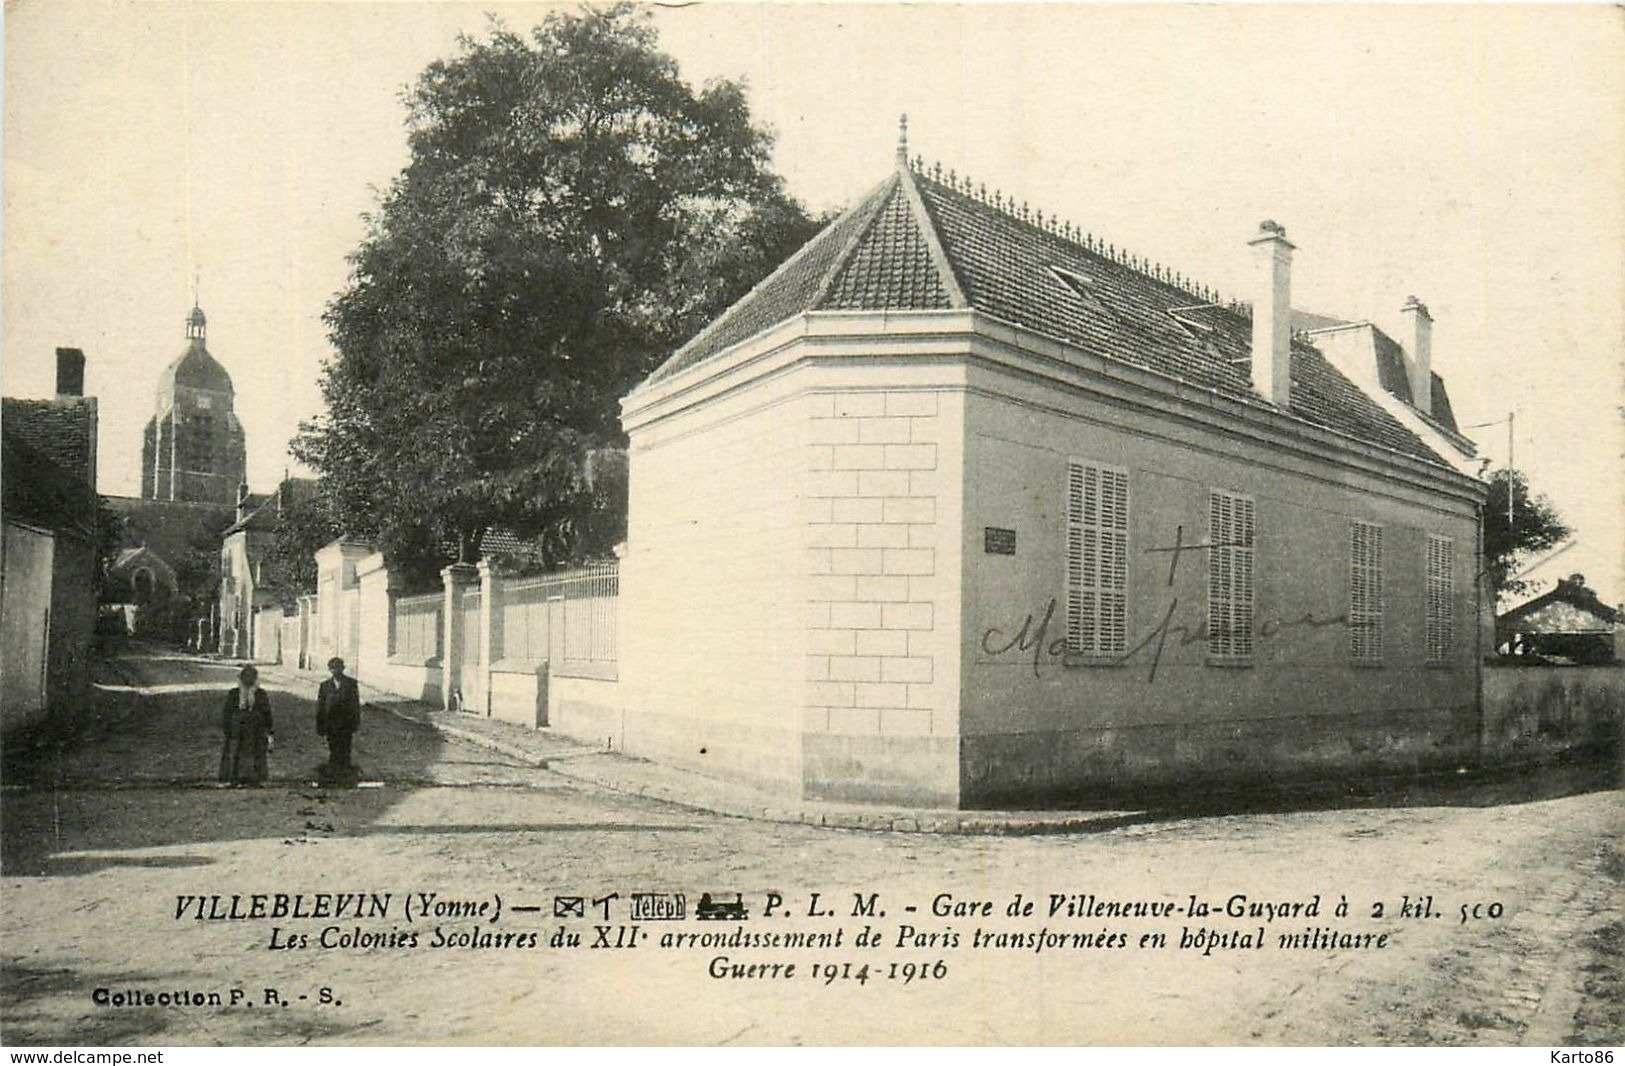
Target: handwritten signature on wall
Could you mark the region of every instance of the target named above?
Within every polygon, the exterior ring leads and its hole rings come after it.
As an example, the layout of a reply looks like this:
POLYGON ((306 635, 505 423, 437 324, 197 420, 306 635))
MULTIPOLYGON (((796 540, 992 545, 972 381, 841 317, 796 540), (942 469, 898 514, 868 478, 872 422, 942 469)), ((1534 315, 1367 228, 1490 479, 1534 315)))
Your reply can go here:
MULTIPOLYGON (((1052 596, 1038 619, 1036 612, 1029 612, 1013 635, 998 627, 991 627, 982 634, 981 647, 987 655, 995 657, 1030 652, 1033 675, 1038 678, 1045 660, 1063 659, 1068 652, 1066 635, 1050 638, 1049 632, 1059 601, 1052 596)), ((1163 655, 1171 640, 1178 647, 1207 642, 1213 632, 1206 618, 1194 625, 1175 621, 1181 600, 1175 595, 1170 597, 1157 624, 1132 646, 1119 655, 1106 657, 1097 661, 1110 664, 1126 664, 1142 656, 1148 657, 1147 683, 1154 682, 1163 655)), ((1319 619, 1310 611, 1296 618, 1269 617, 1260 621, 1257 628, 1258 639, 1268 640, 1285 631, 1301 628, 1314 629, 1352 624, 1347 613, 1319 619)), ((1167 553, 1171 555, 1167 585, 1172 588, 1183 553, 1245 544, 1183 543, 1183 525, 1177 527, 1174 546, 1146 548, 1146 554, 1167 553)))

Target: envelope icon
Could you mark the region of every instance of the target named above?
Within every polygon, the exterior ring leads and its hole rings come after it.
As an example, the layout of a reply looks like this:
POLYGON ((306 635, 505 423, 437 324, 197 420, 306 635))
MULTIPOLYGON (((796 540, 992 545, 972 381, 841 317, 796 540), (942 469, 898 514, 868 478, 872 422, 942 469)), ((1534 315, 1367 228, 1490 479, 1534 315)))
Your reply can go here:
POLYGON ((574 917, 579 918, 584 917, 584 911, 585 901, 583 896, 554 896, 553 917, 560 918, 574 917))

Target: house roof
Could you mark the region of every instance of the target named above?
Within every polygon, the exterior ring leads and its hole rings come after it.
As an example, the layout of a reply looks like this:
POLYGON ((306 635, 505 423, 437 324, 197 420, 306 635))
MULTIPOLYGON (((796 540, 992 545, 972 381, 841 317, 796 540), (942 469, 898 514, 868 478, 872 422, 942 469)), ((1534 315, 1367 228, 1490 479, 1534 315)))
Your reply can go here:
MULTIPOLYGON (((724 350, 794 316, 815 311, 872 311, 970 308, 1084 350, 1258 405, 1268 405, 1250 380, 1251 320, 1244 305, 1219 306, 1208 291, 1076 233, 970 189, 968 183, 944 181, 903 165, 829 225, 772 274, 679 349, 646 380, 653 385, 708 360, 724 350)), ((1289 413, 1307 422, 1421 459, 1446 465, 1434 451, 1335 368, 1312 345, 1298 339, 1291 350, 1292 398, 1289 413)))
MULTIPOLYGON (((501 553, 512 553, 540 546, 541 537, 522 537, 508 527, 489 527, 482 535, 476 551, 480 558, 501 553)), ((458 546, 455 540, 447 539, 440 542, 441 551, 450 556, 455 556, 458 550, 458 546)))
POLYGON ((284 506, 305 502, 314 497, 319 484, 314 478, 284 478, 277 491, 249 495, 243 517, 233 522, 225 531, 225 536, 243 530, 271 531, 279 525, 284 506))
POLYGON ((122 580, 130 578, 139 569, 144 567, 154 571, 159 584, 172 590, 176 587, 176 579, 173 569, 167 561, 146 546, 123 548, 109 565, 108 570, 109 576, 122 580))
MULTIPOLYGON (((1403 346, 1373 324, 1372 329, 1379 381, 1384 389, 1400 399, 1415 406, 1415 400, 1405 364, 1403 346)), ((1431 378, 1430 414, 1422 416, 1429 418, 1440 427, 1459 434, 1444 381, 1438 374, 1432 373, 1431 378)))
POLYGON ((7 518, 38 525, 58 532, 92 536, 96 523, 97 497, 89 485, 73 476, 51 457, 34 447, 16 431, 8 419, 0 431, 0 506, 7 518))
POLYGON ((243 517, 236 519, 227 527, 222 536, 229 536, 233 533, 246 529, 263 530, 275 529, 280 512, 276 505, 276 493, 250 493, 242 503, 243 517))
POLYGON ((97 428, 95 400, 77 399, 63 401, 18 399, 7 397, 0 408, 0 420, 4 425, 8 436, 24 443, 37 453, 50 459, 59 470, 76 481, 94 489, 94 434, 97 428))
POLYGON ((1496 624, 1502 631, 1522 625, 1528 626, 1532 632, 1576 632, 1615 625, 1625 620, 1619 611, 1603 603, 1597 593, 1586 585, 1584 575, 1574 574, 1568 579, 1559 579, 1554 589, 1499 616, 1496 624))
POLYGON ((1322 314, 1293 309, 1291 313, 1291 327, 1294 332, 1304 332, 1353 325, 1350 321, 1322 314))

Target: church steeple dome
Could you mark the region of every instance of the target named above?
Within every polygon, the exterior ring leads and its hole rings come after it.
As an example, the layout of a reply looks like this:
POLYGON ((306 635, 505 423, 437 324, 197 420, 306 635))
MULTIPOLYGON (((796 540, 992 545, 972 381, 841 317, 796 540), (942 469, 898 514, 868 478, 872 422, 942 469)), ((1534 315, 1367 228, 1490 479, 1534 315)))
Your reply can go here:
POLYGON ((246 476, 244 433, 234 410, 234 391, 229 372, 210 354, 205 341, 206 317, 194 298, 194 306, 186 317, 186 347, 159 375, 154 418, 148 422, 143 441, 143 494, 149 498, 177 501, 216 503, 228 507, 236 501, 236 489, 246 476))

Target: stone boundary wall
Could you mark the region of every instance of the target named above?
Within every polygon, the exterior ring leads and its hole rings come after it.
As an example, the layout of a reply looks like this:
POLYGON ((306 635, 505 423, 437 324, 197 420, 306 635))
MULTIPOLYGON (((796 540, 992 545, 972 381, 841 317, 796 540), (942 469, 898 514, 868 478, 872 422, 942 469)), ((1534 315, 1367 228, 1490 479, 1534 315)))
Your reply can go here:
POLYGON ((1625 664, 1602 666, 1512 666, 1491 663, 1484 667, 1481 755, 1484 765, 1512 765, 1544 762, 1567 756, 1611 751, 1618 754, 1625 717, 1625 664))
MULTIPOLYGON (((587 735, 600 740, 597 721, 607 716, 618 720, 621 713, 617 682, 618 566, 612 562, 540 577, 510 577, 486 564, 449 566, 443 573, 443 591, 404 597, 401 580, 379 552, 347 560, 353 574, 351 588, 338 570, 342 560, 337 552, 327 555, 336 572, 328 577, 339 611, 354 609, 355 646, 346 657, 352 676, 379 689, 475 716, 497 718, 536 728, 554 723, 549 677, 591 679, 592 685, 567 687, 572 721, 592 724, 587 735), (550 638, 545 647, 525 644, 523 657, 509 656, 502 626, 513 603, 539 605, 536 621, 550 638)), ((297 665, 320 670, 329 649, 315 648, 297 665)), ((323 632, 317 608, 305 624, 308 631, 323 632)))

